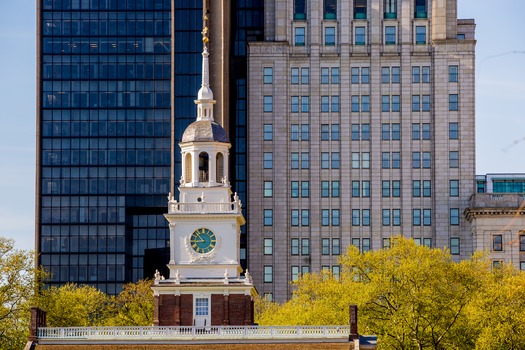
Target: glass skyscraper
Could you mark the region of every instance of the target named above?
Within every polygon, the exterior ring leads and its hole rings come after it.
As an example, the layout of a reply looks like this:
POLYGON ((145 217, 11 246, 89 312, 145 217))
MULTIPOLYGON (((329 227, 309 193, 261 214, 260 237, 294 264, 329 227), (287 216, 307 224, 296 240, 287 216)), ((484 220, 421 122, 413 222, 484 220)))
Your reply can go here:
MULTIPOLYGON (((107 293, 117 293, 123 283, 149 277, 156 268, 163 269, 167 261, 169 232, 165 218, 167 195, 171 189, 172 144, 175 143, 173 179, 179 179, 180 160, 177 145, 182 133, 195 116, 194 96, 199 87, 202 19, 202 2, 193 0, 39 0, 38 27, 37 175, 36 244, 40 264, 52 273, 50 286, 71 282, 92 284, 107 293), (171 26, 173 12, 173 57, 171 26)), ((246 175, 238 174, 239 179, 245 179, 246 175)), ((235 133, 230 138, 237 140, 235 133)))

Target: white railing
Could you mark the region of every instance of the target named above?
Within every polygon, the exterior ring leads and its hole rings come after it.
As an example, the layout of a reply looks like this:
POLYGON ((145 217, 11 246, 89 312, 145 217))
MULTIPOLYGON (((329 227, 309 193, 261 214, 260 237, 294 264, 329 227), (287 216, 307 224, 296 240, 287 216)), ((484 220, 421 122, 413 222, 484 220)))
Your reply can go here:
POLYGON ((177 213, 239 213, 242 211, 237 200, 233 202, 225 203, 219 203, 201 202, 193 203, 171 202, 169 203, 168 208, 170 214, 177 213))
POLYGON ((38 328, 38 339, 55 340, 110 340, 114 341, 125 340, 191 340, 198 339, 202 340, 223 339, 305 339, 348 339, 351 329, 347 326, 273 326, 269 327, 249 326, 210 326, 206 327, 75 327, 53 328, 38 328))

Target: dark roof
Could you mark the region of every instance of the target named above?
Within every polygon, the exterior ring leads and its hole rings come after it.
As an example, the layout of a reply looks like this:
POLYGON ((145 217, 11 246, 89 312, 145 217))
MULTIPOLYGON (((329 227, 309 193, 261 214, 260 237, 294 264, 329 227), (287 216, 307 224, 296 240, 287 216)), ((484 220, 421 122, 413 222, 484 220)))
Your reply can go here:
POLYGON ((187 127, 182 137, 182 142, 229 142, 226 132, 221 125, 214 121, 204 120, 194 122, 187 127))

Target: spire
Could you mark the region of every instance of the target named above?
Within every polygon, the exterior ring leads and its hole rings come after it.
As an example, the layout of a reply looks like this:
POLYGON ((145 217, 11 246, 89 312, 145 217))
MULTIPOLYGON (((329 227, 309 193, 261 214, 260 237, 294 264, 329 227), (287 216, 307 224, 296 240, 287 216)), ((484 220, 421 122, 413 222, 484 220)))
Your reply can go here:
POLYGON ((203 43, 202 62, 202 81, 200 90, 198 92, 198 98, 195 102, 198 110, 197 121, 204 120, 208 120, 213 121, 213 105, 216 102, 213 98, 213 93, 210 87, 209 82, 209 55, 207 45, 209 41, 209 30, 207 25, 208 17, 206 13, 203 17, 203 22, 202 39, 203 43))

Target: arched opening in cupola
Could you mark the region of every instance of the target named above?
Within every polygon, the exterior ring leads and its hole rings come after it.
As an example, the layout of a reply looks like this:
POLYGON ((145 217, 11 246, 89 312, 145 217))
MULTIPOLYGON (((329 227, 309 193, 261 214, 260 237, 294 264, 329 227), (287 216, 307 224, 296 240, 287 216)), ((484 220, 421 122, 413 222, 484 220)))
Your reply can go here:
POLYGON ((199 182, 208 182, 209 180, 209 157, 208 153, 204 152, 199 153, 199 182))
POLYGON ((192 157, 190 153, 187 153, 185 156, 185 168, 184 181, 187 183, 191 183, 192 181, 192 157))
POLYGON ((222 153, 217 153, 216 158, 216 182, 221 183, 224 176, 224 157, 222 153))

